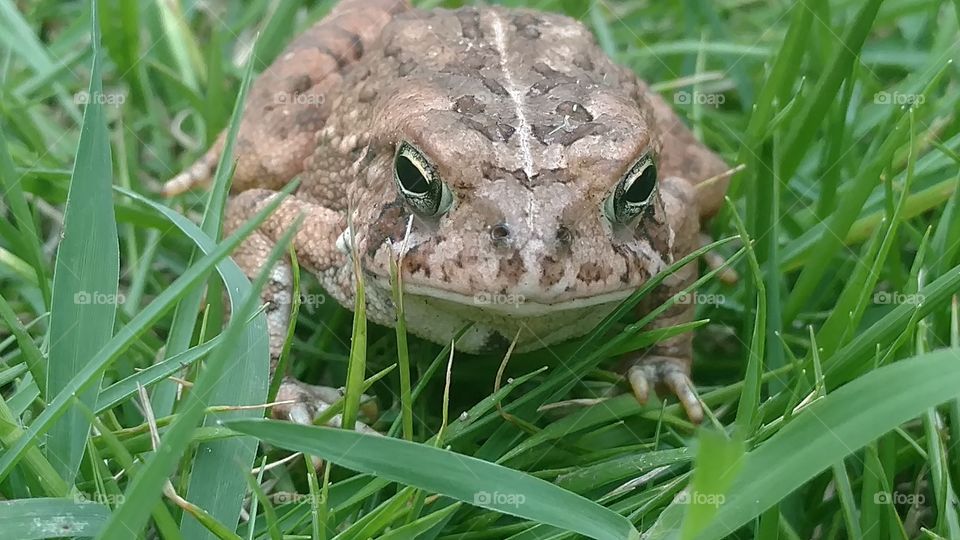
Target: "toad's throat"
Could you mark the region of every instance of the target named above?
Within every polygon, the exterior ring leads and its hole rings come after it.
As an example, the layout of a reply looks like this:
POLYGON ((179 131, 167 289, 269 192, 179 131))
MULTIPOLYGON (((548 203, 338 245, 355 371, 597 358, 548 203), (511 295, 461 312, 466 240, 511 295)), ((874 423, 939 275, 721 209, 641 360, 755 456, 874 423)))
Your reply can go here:
MULTIPOLYGON (((632 294, 632 289, 619 290, 587 297, 558 300, 554 302, 548 302, 528 297, 520 293, 479 291, 472 295, 416 284, 403 284, 404 296, 413 296, 440 301, 441 305, 451 305, 460 306, 461 310, 465 309, 502 317, 523 319, 567 312, 575 312, 594 307, 618 304, 632 294)), ((390 290, 389 281, 377 275, 367 275, 379 287, 390 290)))
MULTIPOLYGON (((504 350, 512 341, 516 340, 516 353, 544 348, 588 333, 616 308, 632 291, 627 290, 551 303, 533 301, 518 294, 478 293, 472 296, 425 286, 412 284, 404 286, 404 313, 407 331, 437 343, 449 343, 466 327, 468 331, 457 339, 456 348, 463 352, 478 353, 504 350)), ((389 280, 370 274, 369 279, 371 294, 384 297, 390 297, 389 280)))

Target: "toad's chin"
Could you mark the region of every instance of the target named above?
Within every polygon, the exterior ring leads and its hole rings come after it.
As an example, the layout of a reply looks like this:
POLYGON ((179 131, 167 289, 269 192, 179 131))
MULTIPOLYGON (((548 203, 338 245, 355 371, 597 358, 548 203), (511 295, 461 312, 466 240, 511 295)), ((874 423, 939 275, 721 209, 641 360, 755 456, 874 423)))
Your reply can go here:
MULTIPOLYGON (((407 330, 414 334, 438 343, 447 344, 465 327, 471 326, 457 342, 456 349, 470 353, 502 351, 516 338, 517 342, 515 350, 519 352, 538 349, 587 334, 634 291, 621 290, 585 298, 567 299, 552 303, 531 300, 518 294, 480 292, 471 296, 416 284, 404 284, 404 317, 407 330)), ((385 280, 370 276, 376 289, 389 293, 389 285, 385 280)))

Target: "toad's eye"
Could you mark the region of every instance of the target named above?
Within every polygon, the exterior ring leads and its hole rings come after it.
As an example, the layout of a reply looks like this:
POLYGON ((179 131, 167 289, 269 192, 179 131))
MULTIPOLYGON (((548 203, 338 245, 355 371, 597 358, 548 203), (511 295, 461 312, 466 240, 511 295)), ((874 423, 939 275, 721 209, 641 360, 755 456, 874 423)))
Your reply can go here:
POLYGON ((657 182, 657 169, 651 154, 646 154, 637 161, 620 181, 614 191, 608 199, 605 205, 605 213, 612 222, 620 224, 626 224, 650 208, 655 197, 657 182))
POLYGON ((436 169, 429 161, 421 151, 408 143, 404 142, 399 145, 396 153, 394 163, 394 178, 398 189, 417 214, 429 217, 436 216, 448 210, 452 202, 452 196, 449 190, 442 181, 436 169))

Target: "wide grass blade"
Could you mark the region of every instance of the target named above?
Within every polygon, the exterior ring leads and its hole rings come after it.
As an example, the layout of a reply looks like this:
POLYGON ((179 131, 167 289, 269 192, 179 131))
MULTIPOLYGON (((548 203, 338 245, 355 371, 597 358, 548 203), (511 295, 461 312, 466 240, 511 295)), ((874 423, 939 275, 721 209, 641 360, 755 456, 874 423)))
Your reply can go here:
MULTIPOLYGON (((263 210, 242 226, 230 237, 215 247, 205 256, 183 273, 180 277, 139 313, 94 355, 94 360, 83 368, 53 400, 49 401, 41 414, 37 417, 17 443, 7 448, 0 456, 0 481, 6 477, 27 449, 34 445, 37 437, 47 431, 55 420, 61 416, 75 395, 88 387, 95 380, 129 347, 170 308, 185 291, 205 278, 240 242, 263 222, 276 208, 283 199, 280 195, 266 205, 263 210)), ((196 237, 203 236, 189 220, 181 225, 187 230, 192 227, 196 237)), ((285 195, 296 186, 292 184, 280 193, 285 195)), ((140 197, 132 192, 126 194, 135 198, 140 197)))
POLYGON ((698 539, 718 539, 733 532, 779 501, 806 482, 884 433, 913 418, 922 415, 925 410, 960 395, 960 353, 954 350, 942 350, 901 361, 866 374, 811 405, 757 449, 747 454, 740 473, 708 529, 698 539))
MULTIPOLYGON (((119 266, 118 232, 114 216, 111 187, 113 174, 109 135, 101 101, 98 96, 102 95, 100 37, 96 8, 92 12, 92 34, 93 60, 89 90, 90 100, 85 110, 79 145, 66 203, 62 238, 55 263, 49 337, 50 341, 47 397, 55 395, 65 388, 112 336, 117 308, 124 298, 118 294, 119 266)), ((72 483, 80 464, 90 423, 79 410, 68 410, 51 429, 48 436, 46 452, 52 464, 68 483, 72 483)), ((87 390, 75 397, 91 408, 97 403, 98 377, 87 390)))
POLYGON ((10 501, 0 501, 0 521, 3 525, 1 537, 22 540, 68 537, 88 537, 100 530, 110 514, 109 508, 101 504, 89 502, 81 502, 63 498, 35 498, 10 501))
MULTIPOLYGON (((252 467, 258 444, 253 438, 244 437, 201 444, 197 450, 186 496, 191 502, 204 509, 214 518, 232 528, 237 525, 246 487, 246 480, 236 469, 252 467)), ((265 402, 269 383, 269 346, 265 313, 256 314, 243 331, 231 365, 217 381, 210 394, 211 403, 219 405, 251 405, 265 402)), ((220 238, 225 204, 233 170, 234 146, 247 93, 252 79, 253 61, 249 61, 235 104, 230 127, 205 210, 201 228, 212 239, 220 238)), ((231 274, 230 279, 224 281, 233 311, 239 308, 243 298, 249 294, 259 294, 258 290, 251 290, 249 280, 242 274, 231 274)), ((188 338, 193 332, 193 326, 202 296, 197 290, 178 307, 178 323, 184 325, 181 329, 188 338)), ((181 524, 185 536, 189 538, 212 537, 198 521, 185 517, 181 524)), ((227 417, 237 418, 262 416, 262 409, 234 411, 205 419, 204 425, 210 426, 227 417)), ((220 294, 220 287, 208 287, 208 294, 220 294)))
POLYGON ((281 447, 320 456, 338 465, 425 490, 442 494, 467 503, 538 522, 552 525, 597 539, 639 539, 639 534, 625 518, 597 504, 538 478, 475 458, 425 445, 384 437, 368 436, 349 431, 266 420, 242 420, 229 422, 229 427, 281 447))
MULTIPOLYGON (((260 300, 259 292, 265 285, 274 263, 285 253, 289 242, 299 225, 299 219, 297 225, 290 229, 279 239, 252 288, 247 294, 241 306, 233 312, 224 334, 224 344, 211 355, 173 423, 164 435, 156 452, 149 457, 145 466, 133 480, 127 490, 123 503, 113 514, 98 538, 113 538, 123 535, 127 531, 140 530, 144 525, 150 510, 159 498, 161 490, 174 465, 191 441, 194 429, 204 415, 206 406, 210 403, 214 389, 228 367, 227 362, 241 352, 247 319, 254 311, 260 300)), ((274 204, 282 198, 275 197, 274 204)), ((265 396, 266 385, 262 388, 265 396)))

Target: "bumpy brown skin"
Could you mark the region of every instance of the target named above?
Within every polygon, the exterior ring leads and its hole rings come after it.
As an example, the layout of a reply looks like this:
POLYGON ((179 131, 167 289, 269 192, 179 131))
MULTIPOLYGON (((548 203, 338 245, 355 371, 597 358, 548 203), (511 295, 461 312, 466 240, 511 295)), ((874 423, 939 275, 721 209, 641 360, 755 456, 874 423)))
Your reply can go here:
MULTIPOLYGON (((299 174, 301 185, 272 218, 234 256, 251 276, 257 272, 272 242, 302 213, 307 221, 294 240, 299 262, 316 273, 327 291, 349 308, 353 305, 354 281, 352 261, 336 243, 347 227, 347 209, 352 209, 353 243, 367 279, 371 319, 390 326, 395 319, 386 282, 390 260, 401 254, 408 330, 429 339, 446 343, 465 321, 477 324, 458 346, 467 352, 505 344, 520 330, 520 349, 538 348, 586 333, 623 298, 667 265, 696 248, 700 221, 718 209, 727 183, 721 180, 699 191, 695 184, 724 173, 726 164, 697 141, 666 104, 630 71, 610 62, 581 23, 558 15, 500 8, 418 11, 397 0, 345 0, 325 19, 299 37, 253 85, 238 138, 238 161, 226 226, 231 231, 262 206, 275 191, 299 174), (392 176, 395 150, 402 141, 416 146, 434 164, 453 195, 453 207, 437 218, 417 216, 399 193, 392 176), (624 175, 645 152, 656 156, 660 180, 652 210, 630 225, 612 224, 602 207, 624 175), (519 305, 496 305, 497 298, 519 305)), ((661 382, 679 396, 692 420, 703 415, 689 379, 691 336, 671 339, 636 357, 627 374, 638 397, 645 401, 649 385, 661 382)), ((288 317, 289 266, 277 268, 264 298, 270 301, 271 340, 278 352, 288 317)), ((208 177, 223 143, 170 183, 169 192, 178 192, 208 177)), ((690 265, 671 277, 639 310, 650 310, 696 278, 696 267, 690 265)), ((694 305, 678 304, 654 324, 664 327, 691 320, 694 305)))

